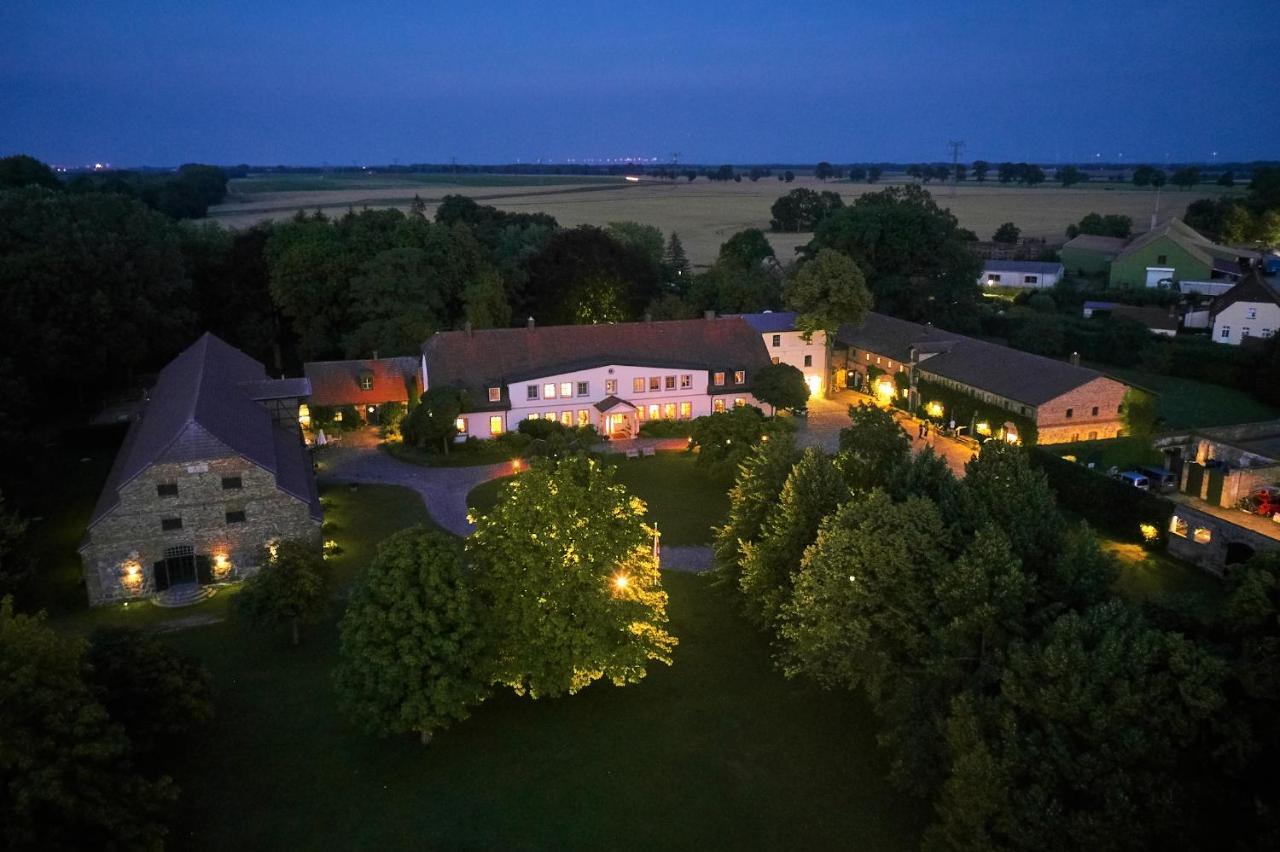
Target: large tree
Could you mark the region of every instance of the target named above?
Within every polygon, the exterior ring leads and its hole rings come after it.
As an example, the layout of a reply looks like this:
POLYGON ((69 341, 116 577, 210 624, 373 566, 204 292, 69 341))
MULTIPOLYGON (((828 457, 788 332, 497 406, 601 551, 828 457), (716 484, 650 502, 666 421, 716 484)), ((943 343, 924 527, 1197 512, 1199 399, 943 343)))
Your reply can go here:
POLYGON ((738 472, 729 494, 730 506, 725 524, 714 529, 714 555, 717 572, 731 588, 738 588, 743 543, 758 540, 770 510, 776 502, 800 454, 791 435, 777 435, 755 445, 738 466, 738 472))
POLYGON ((759 369, 752 380, 752 392, 756 399, 770 406, 775 412, 779 410, 797 412, 802 412, 806 409, 809 396, 809 389, 802 371, 791 365, 778 362, 759 369))
POLYGON ((586 324, 638 320, 646 306, 660 291, 659 271, 645 254, 616 240, 603 230, 591 225, 555 233, 538 254, 529 259, 527 266, 528 279, 524 286, 522 308, 527 314, 546 324, 586 324))
POLYGON ((489 639, 483 621, 483 608, 463 563, 461 544, 452 537, 424 526, 398 532, 379 545, 376 557, 360 577, 342 620, 340 653, 336 679, 340 701, 346 713, 364 729, 375 734, 416 733, 425 745, 435 731, 463 718, 488 695, 489 639))
POLYGON ((574 693, 602 677, 619 686, 643 679, 650 660, 670 664, 675 638, 666 630, 666 595, 659 576, 652 529, 644 523, 645 505, 614 481, 613 469, 582 457, 538 464, 512 481, 491 513, 478 518, 476 531, 467 539, 467 552, 476 562, 476 575, 491 603, 493 636, 497 646, 494 680, 534 697, 574 693))
POLYGON ((300 642, 300 624, 320 621, 329 610, 328 573, 319 548, 311 542, 299 540, 284 540, 264 549, 261 558, 263 563, 259 571, 244 583, 233 601, 237 614, 248 621, 267 626, 286 625, 289 629, 293 646, 300 642))
POLYGON ((0 846, 12 850, 87 849, 160 849, 166 831, 159 820, 176 799, 176 790, 168 778, 148 780, 136 771, 127 734, 111 717, 89 684, 84 641, 62 636, 38 618, 13 613, 11 597, 0 600, 0 846))
POLYGON ((850 487, 858 492, 888 486, 895 470, 907 463, 910 456, 910 438, 889 410, 867 403, 849 407, 850 425, 840 430, 839 437, 839 452, 837 463, 850 487))
POLYGON ((795 324, 805 340, 811 339, 814 334, 822 334, 829 348, 830 340, 842 324, 860 324, 872 307, 872 298, 861 269, 847 256, 831 249, 823 249, 810 259, 804 262, 786 284, 784 294, 787 306, 797 313, 795 324))
POLYGON ((63 189, 62 182, 48 165, 32 157, 20 154, 0 158, 0 190, 28 187, 32 186, 56 190, 63 189))
POLYGON ((831 214, 818 227, 813 240, 803 250, 810 257, 825 249, 833 249, 849 256, 861 268, 879 310, 909 319, 941 321, 968 317, 976 308, 980 263, 968 248, 955 216, 939 207, 927 191, 915 185, 893 187, 860 196, 853 203, 831 214))
POLYGON ((814 448, 807 448, 789 475, 775 505, 768 511, 759 540, 752 542, 743 542, 740 584, 748 615, 760 625, 772 625, 791 596, 792 581, 805 550, 813 541, 823 518, 849 496, 849 491, 831 458, 814 448))
POLYGON ((406 416, 401 423, 400 429, 404 443, 447 455, 454 438, 458 433, 456 422, 463 408, 462 394, 458 390, 448 387, 433 387, 423 393, 418 403, 406 416))

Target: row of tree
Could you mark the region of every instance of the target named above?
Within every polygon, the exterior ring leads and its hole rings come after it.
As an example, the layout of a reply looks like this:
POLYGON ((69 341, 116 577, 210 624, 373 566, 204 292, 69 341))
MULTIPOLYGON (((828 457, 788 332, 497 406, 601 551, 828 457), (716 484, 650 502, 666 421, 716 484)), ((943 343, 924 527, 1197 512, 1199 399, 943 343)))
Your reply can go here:
POLYGON ((953 849, 1018 849, 1271 848, 1280 837, 1276 778, 1268 769, 1277 757, 1277 650, 1280 646, 1280 559, 1261 557, 1233 575, 1221 618, 1207 625, 1175 611, 1145 607, 1119 599, 1110 591, 1118 568, 1086 528, 1065 522, 1042 473, 1030 466, 1023 450, 990 441, 958 481, 931 451, 912 457, 907 438, 888 413, 866 406, 854 410, 834 458, 812 449, 801 452, 784 435, 758 445, 740 466, 727 523, 716 532, 715 559, 720 580, 738 591, 749 618, 776 637, 779 663, 788 675, 863 693, 881 719, 895 783, 933 803, 935 818, 925 835, 928 846, 953 849))

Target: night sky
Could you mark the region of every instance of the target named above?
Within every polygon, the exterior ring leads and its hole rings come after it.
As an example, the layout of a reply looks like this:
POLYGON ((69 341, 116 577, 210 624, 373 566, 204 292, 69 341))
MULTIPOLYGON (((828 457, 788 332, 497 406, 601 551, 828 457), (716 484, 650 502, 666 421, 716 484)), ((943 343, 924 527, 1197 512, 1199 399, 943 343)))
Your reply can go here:
POLYGON ((28 153, 55 164, 172 165, 187 161, 264 164, 503 162, 681 154, 682 162, 944 161, 948 139, 965 139, 964 160, 1117 161, 1241 160, 1280 157, 1280 45, 1276 0, 939 2, 924 0, 753 3, 412 2, 155 2, 0 1, 0 154, 28 153))

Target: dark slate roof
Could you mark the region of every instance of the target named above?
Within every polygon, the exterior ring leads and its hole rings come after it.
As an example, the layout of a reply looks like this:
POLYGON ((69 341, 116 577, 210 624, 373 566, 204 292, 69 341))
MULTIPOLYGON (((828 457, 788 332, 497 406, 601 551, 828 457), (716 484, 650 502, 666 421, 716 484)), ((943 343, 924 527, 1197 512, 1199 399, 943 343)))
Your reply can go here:
POLYGON ((1280 293, 1272 282, 1264 278, 1258 271, 1254 270, 1244 277, 1240 282, 1224 293, 1214 298, 1210 305, 1210 315, 1216 315, 1229 306, 1238 302, 1255 302, 1280 304, 1280 293))
POLYGON ((872 312, 860 325, 844 325, 838 331, 836 337, 838 343, 908 363, 912 347, 923 353, 937 353, 921 359, 917 367, 921 372, 953 380, 969 386, 1029 405, 1038 406, 1104 375, 1094 370, 880 314, 872 312))
POLYGON ((311 382, 306 378, 283 378, 281 379, 270 379, 240 383, 240 385, 251 398, 258 401, 299 398, 305 398, 311 396, 311 382))
POLYGON ((629 407, 635 410, 636 406, 632 403, 619 397, 611 395, 594 404, 595 408, 602 412, 606 412, 611 409, 620 405, 629 407))
POLYGON ((168 462, 191 462, 237 454, 273 474, 278 488, 308 503, 313 517, 319 519, 322 515, 309 457, 295 426, 274 423, 268 410, 253 397, 269 379, 263 365, 208 332, 163 368, 139 417, 131 425, 91 519, 92 527, 118 503, 118 491, 153 464, 168 462))
POLYGON ((1127 242, 1124 238, 1087 234, 1080 234, 1066 243, 1063 248, 1077 249, 1096 252, 1114 257, 1123 250, 1127 242))
POLYGON ((739 314, 728 314, 725 318, 742 318, 760 334, 794 331, 796 313, 788 311, 768 311, 759 313, 739 314))
POLYGON ((411 356, 386 358, 315 362, 304 363, 304 371, 311 383, 311 403, 318 406, 332 406, 407 402, 411 388, 419 386, 418 358, 411 356), (359 382, 360 375, 366 371, 372 374, 373 384, 369 391, 360 390, 359 382))
POLYGON ((1018 260, 989 260, 984 262, 983 272, 1004 272, 1049 275, 1054 274, 1061 275, 1064 270, 1063 265, 1057 262, 1022 261, 1018 260))
POLYGON ((740 317, 596 325, 577 325, 439 332, 427 340, 421 348, 426 362, 426 380, 429 387, 455 387, 468 392, 468 410, 506 409, 511 405, 506 393, 508 384, 612 364, 677 369, 693 369, 726 373, 726 385, 713 388, 716 393, 748 391, 754 371, 770 365, 770 357, 759 333, 740 317), (502 387, 503 396, 499 402, 488 402, 487 388, 502 387), (746 371, 746 384, 733 384, 734 371, 746 371))

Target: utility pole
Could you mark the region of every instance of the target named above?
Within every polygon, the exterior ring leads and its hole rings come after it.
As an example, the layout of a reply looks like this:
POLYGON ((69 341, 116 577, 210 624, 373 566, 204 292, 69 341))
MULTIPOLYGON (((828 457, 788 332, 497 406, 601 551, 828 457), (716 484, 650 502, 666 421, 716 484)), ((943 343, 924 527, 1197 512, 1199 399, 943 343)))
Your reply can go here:
POLYGON ((965 145, 964 140, 952 140, 947 143, 952 157, 952 195, 955 195, 958 182, 958 165, 960 155, 965 145))

